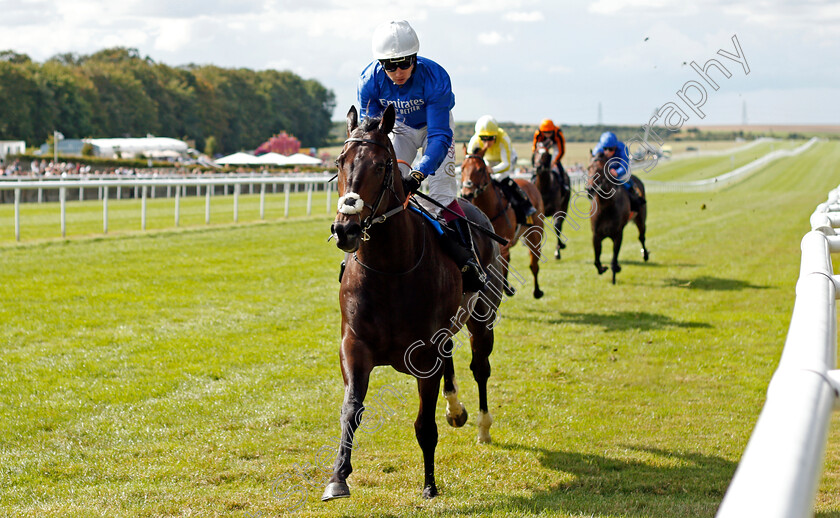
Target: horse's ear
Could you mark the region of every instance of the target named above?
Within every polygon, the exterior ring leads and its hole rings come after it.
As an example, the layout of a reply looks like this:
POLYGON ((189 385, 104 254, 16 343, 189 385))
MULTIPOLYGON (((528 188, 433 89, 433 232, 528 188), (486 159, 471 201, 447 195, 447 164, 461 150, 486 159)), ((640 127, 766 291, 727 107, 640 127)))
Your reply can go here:
POLYGON ((468 151, 467 143, 464 143, 463 146, 463 151, 465 155, 469 154, 468 151))
POLYGON ((355 106, 351 106, 351 107, 347 114, 346 118, 347 132, 347 136, 349 137, 351 133, 358 125, 358 114, 355 106))
POLYGON ((382 134, 387 135, 391 132, 394 126, 395 122, 395 109, 393 104, 388 104, 384 112, 379 125, 379 130, 382 134))

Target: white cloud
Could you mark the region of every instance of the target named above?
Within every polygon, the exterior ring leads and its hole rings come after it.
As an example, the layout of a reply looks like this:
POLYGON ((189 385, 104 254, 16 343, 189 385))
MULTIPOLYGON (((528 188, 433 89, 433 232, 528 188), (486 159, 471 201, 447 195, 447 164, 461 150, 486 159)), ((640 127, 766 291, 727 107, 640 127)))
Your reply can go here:
POLYGON ((588 6, 591 13, 602 15, 615 15, 628 10, 645 10, 650 9, 657 10, 665 8, 676 8, 687 3, 679 2, 675 2, 672 0, 598 0, 588 6))
POLYGON ((504 36, 500 33, 493 31, 495 32, 484 33, 480 33, 477 35, 477 39, 481 44, 491 46, 497 45, 503 42, 508 41, 512 41, 512 37, 508 36, 504 36))
POLYGON ((530 12, 509 12, 504 15, 504 19, 509 21, 516 22, 538 22, 544 19, 542 12, 538 11, 534 11, 530 12))
POLYGON ((497 12, 519 7, 521 3, 513 0, 472 0, 460 2, 455 9, 456 14, 473 14, 480 13, 497 12))
POLYGON ((190 45, 192 38, 192 23, 190 20, 178 19, 162 20, 159 25, 159 33, 154 42, 154 48, 160 50, 170 52, 176 52, 190 45))

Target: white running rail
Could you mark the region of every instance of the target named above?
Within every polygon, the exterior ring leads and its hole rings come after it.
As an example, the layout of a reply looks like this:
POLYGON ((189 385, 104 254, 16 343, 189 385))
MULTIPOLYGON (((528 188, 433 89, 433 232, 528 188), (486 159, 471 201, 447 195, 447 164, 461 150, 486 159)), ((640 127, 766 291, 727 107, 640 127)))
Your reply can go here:
POLYGON ((66 194, 68 189, 78 190, 87 188, 100 189, 99 197, 103 206, 103 233, 108 233, 108 205, 111 189, 119 190, 135 186, 140 192, 141 206, 140 225, 142 230, 146 230, 146 209, 149 188, 166 187, 174 190, 174 216, 175 226, 179 226, 181 193, 186 191, 187 186, 194 188, 197 194, 203 187, 205 191, 205 223, 209 223, 211 214, 211 200, 216 186, 224 186, 226 195, 229 187, 233 187, 233 221, 238 223, 238 203, 243 185, 258 185, 260 198, 260 220, 265 218, 265 198, 267 185, 282 185, 284 196, 284 216, 288 218, 289 212, 291 185, 305 185, 307 196, 306 214, 311 215, 313 194, 316 185, 323 185, 326 192, 326 210, 328 214, 335 210, 330 196, 335 188, 335 184, 328 181, 331 177, 328 173, 320 175, 305 175, 278 177, 229 176, 222 178, 185 178, 105 179, 91 180, 79 179, 6 181, 0 182, 0 191, 14 191, 14 219, 16 240, 20 242, 20 216, 22 191, 55 189, 59 191, 61 236, 66 238, 66 194))
POLYGON ((812 231, 805 235, 801 243, 802 255, 799 280, 796 285, 796 297, 789 330, 779 365, 769 385, 765 404, 733 478, 717 514, 717 518, 761 517, 766 518, 796 518, 813 516, 815 499, 819 485, 831 413, 838 401, 840 378, 836 369, 837 331, 836 299, 840 290, 840 277, 835 277, 830 253, 840 251, 840 237, 834 229, 840 228, 840 185, 829 194, 827 202, 819 205, 810 220, 812 231))
POLYGON ((696 192, 711 191, 734 183, 743 180, 758 169, 777 159, 801 154, 811 148, 819 139, 815 137, 793 150, 779 150, 773 151, 751 162, 722 175, 712 178, 688 182, 643 180, 647 192, 696 192))

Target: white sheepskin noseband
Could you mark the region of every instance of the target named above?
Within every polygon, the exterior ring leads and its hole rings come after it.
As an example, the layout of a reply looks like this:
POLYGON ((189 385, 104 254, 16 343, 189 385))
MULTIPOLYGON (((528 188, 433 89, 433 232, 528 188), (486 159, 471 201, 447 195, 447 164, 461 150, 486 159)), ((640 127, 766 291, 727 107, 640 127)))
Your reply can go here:
POLYGON ((364 203, 360 196, 357 193, 349 192, 338 199, 338 212, 348 215, 352 215, 360 213, 364 207, 364 203))

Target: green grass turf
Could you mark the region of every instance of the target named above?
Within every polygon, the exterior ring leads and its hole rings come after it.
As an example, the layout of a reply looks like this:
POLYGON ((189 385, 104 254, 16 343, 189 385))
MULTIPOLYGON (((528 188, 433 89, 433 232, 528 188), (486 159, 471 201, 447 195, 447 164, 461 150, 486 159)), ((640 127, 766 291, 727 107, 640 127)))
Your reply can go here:
POLYGON ((690 181, 711 178, 721 175, 755 160, 774 150, 787 149, 792 149, 806 142, 801 140, 787 140, 761 143, 747 149, 721 156, 713 156, 685 158, 676 160, 660 160, 651 171, 633 170, 640 178, 661 181, 690 181))
MULTIPOLYGON (((339 430, 337 419, 343 391, 338 363, 339 326, 337 269, 342 255, 327 239, 330 217, 269 218, 270 222, 204 227, 202 215, 196 228, 140 233, 130 227, 120 235, 64 240, 29 229, 23 244, 13 244, 2 219, 6 245, 0 248, 0 514, 11 516, 278 516, 302 495, 298 516, 444 516, 681 517, 714 516, 759 413, 787 331, 799 265, 799 243, 814 208, 839 181, 840 144, 822 142, 802 156, 778 161, 741 183, 720 192, 650 195, 648 242, 652 261, 642 263, 633 227, 626 230, 617 286, 595 272, 587 220, 565 224, 569 245, 559 263, 549 256, 540 264, 544 299, 530 298, 531 280, 502 305, 489 386, 494 444, 476 445, 477 397, 466 348, 454 355, 462 398, 472 415, 464 429, 448 428, 438 404, 437 478, 441 496, 423 501, 421 455, 412 431, 417 405, 415 381, 384 367, 373 371, 371 394, 390 383, 399 396, 385 395, 394 412, 380 416, 379 429, 358 434, 350 499, 321 503, 320 463, 339 430)), ((816 511, 823 518, 840 514, 840 440, 834 420, 816 511)), ((520 244, 513 251, 512 266, 529 279, 526 251, 520 244)), ((97 234, 77 221, 78 235, 97 234)))

